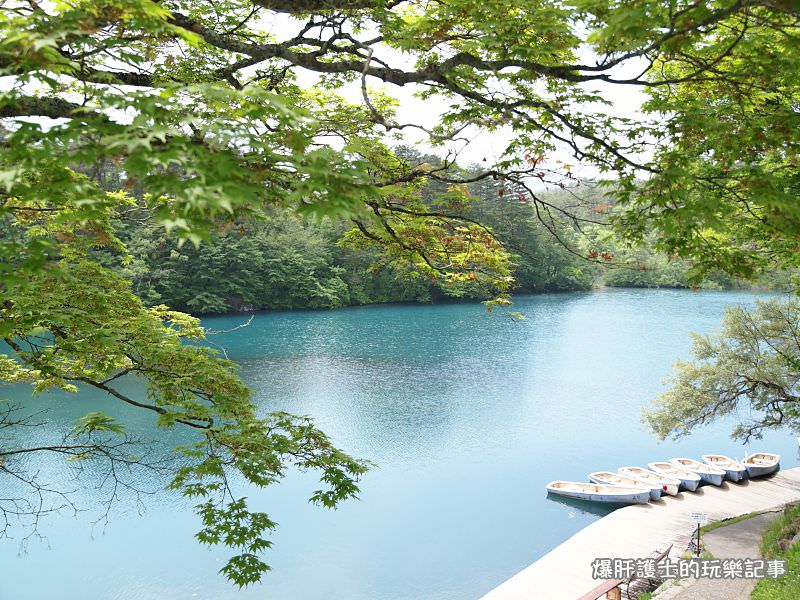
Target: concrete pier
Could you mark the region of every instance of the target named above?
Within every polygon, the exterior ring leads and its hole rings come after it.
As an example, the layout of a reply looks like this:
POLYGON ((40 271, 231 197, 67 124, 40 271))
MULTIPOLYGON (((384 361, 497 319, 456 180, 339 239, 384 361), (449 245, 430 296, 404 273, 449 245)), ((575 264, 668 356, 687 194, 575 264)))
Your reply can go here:
POLYGON ((645 558, 658 548, 674 544, 677 555, 684 550, 694 527, 690 521, 690 513, 695 512, 707 512, 712 521, 730 518, 746 514, 780 509, 786 504, 800 501, 800 467, 778 472, 771 478, 749 480, 739 484, 727 482, 719 487, 703 486, 696 492, 684 492, 644 505, 634 505, 617 510, 584 528, 559 546, 484 596, 483 600, 575 600, 596 588, 603 581, 593 579, 591 563, 597 558, 645 558))

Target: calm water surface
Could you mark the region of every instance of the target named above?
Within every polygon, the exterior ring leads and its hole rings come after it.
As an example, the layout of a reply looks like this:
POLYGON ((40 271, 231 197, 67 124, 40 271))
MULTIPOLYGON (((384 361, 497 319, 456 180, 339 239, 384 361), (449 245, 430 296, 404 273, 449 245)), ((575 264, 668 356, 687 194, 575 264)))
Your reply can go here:
MULTIPOLYGON (((317 486, 313 477, 293 474, 285 484, 267 491, 245 490, 255 507, 267 511, 280 525, 267 560, 274 569, 262 585, 238 592, 216 574, 227 553, 202 547, 191 539, 199 524, 183 500, 163 496, 145 500, 144 508, 123 501, 113 510, 107 527, 91 526, 97 512, 48 518, 42 525, 46 540, 31 539, 22 553, 20 537, 0 542, 0 599, 9 600, 357 599, 476 599, 598 517, 581 507, 548 500, 543 485, 556 478, 582 480, 591 471, 710 451, 742 456, 744 448, 729 439, 730 422, 717 424, 681 441, 660 443, 639 424, 640 408, 659 392, 674 360, 688 355, 690 331, 709 331, 718 325, 725 306, 753 303, 757 296, 748 292, 612 291, 517 298, 515 308, 527 317, 522 322, 486 313, 481 305, 395 306, 357 308, 328 312, 259 314, 249 328, 216 337, 240 366, 261 407, 313 415, 341 448, 379 463, 364 479, 362 497, 333 512, 308 505, 305 500, 317 486)), ((42 405, 54 404, 54 427, 102 404, 103 399, 88 393, 65 404, 58 396, 36 400, 42 405)), ((798 465, 796 437, 785 431, 750 447, 780 452, 784 468, 798 465)), ((131 414, 132 427, 152 437, 149 415, 131 414)), ((213 318, 205 323, 214 330, 234 326, 241 318, 213 318)), ((83 492, 88 508, 97 502, 91 489, 83 492)), ((24 397, 25 391, 15 387, 0 394, 24 397)), ((55 463, 41 465, 46 472, 64 468, 55 463)))

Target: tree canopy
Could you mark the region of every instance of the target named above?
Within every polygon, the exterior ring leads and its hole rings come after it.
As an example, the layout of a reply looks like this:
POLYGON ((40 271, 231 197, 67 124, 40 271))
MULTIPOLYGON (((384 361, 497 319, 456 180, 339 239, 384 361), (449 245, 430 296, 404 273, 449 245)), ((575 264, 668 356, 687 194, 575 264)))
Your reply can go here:
MULTIPOLYGON (((513 282, 511 253, 468 206, 470 183, 498 182, 498 195, 516 195, 553 235, 603 219, 546 200, 542 186, 577 187, 579 164, 604 178, 620 204, 610 219, 631 244, 652 235, 661 250, 695 261, 697 277, 715 268, 748 276, 773 263, 795 265, 797 231, 797 60, 797 4, 772 0, 661 1, 375 0, 83 0, 47 2, 3 0, 0 19, 0 213, 0 336, 10 348, 0 364, 4 380, 31 383, 36 391, 85 385, 152 414, 160 427, 197 430, 197 443, 177 449, 187 463, 173 474, 172 487, 198 500, 202 542, 227 544, 236 554, 222 571, 240 586, 256 581, 267 568, 261 557, 274 521, 231 493, 227 480, 233 472, 262 487, 279 480, 289 466, 319 470, 325 486, 311 499, 329 507, 354 495, 367 463, 340 452, 308 419, 277 413, 261 417, 232 366, 201 343, 205 334, 195 319, 162 307, 147 307, 131 293, 127 278, 103 261, 109 251, 130 264, 131 258, 117 228, 120 214, 133 208, 179 243, 199 244, 240 223, 258 221, 276 209, 308 217, 347 220, 350 247, 379 249, 383 261, 446 283, 452 289, 477 288, 501 301, 513 282), (509 138, 503 156, 471 174, 452 168, 461 145, 480 131, 509 138), (412 133, 450 153, 442 165, 415 164, 390 150, 391 137, 412 133), (443 110, 432 125, 420 113, 406 122, 401 87, 443 110), (614 114, 614 96, 638 88, 648 97, 639 114, 614 114), (145 397, 128 397, 117 384, 129 374, 146 382, 145 397), (445 189, 433 201, 424 189, 432 181, 445 189), (103 179, 109 162, 119 171, 118 182, 103 179)), ((19 455, 54 450, 109 461, 138 462, 112 442, 125 428, 100 412, 81 418, 67 441, 48 447, 0 448, 1 471, 27 481, 19 455)), ((35 513, 36 507, 0 503, 4 515, 35 513)), ((0 428, 23 424, 26 417, 8 409, 0 428)), ((593 249, 584 258, 598 262, 610 260, 593 249)))
POLYGON ((765 430, 786 427, 800 430, 800 304, 796 300, 758 301, 756 308, 751 312, 742 307, 727 308, 720 333, 710 335, 694 335, 693 361, 678 361, 670 387, 646 416, 648 422, 660 437, 685 435, 695 428, 725 415, 736 415, 738 422, 732 436, 744 441, 761 436, 765 430))

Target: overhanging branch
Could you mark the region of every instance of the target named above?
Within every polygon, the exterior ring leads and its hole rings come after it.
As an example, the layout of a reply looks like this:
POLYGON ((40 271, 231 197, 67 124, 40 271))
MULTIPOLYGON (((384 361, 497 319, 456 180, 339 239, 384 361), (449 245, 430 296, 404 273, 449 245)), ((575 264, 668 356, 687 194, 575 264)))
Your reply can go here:
POLYGON ((0 105, 0 118, 29 117, 37 116, 55 118, 75 118, 81 116, 98 118, 99 114, 79 104, 55 97, 18 96, 0 105))

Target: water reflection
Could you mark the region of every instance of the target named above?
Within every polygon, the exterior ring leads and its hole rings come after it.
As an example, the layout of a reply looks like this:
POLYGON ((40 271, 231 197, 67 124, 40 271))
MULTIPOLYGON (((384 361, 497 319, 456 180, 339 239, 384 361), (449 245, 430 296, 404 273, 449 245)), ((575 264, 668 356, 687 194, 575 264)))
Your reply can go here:
POLYGON ((566 512, 569 518, 574 518, 577 514, 586 515, 592 515, 600 517, 606 516, 615 510, 626 506, 625 504, 605 503, 599 503, 569 498, 548 493, 546 496, 547 500, 564 506, 567 510, 566 512))

